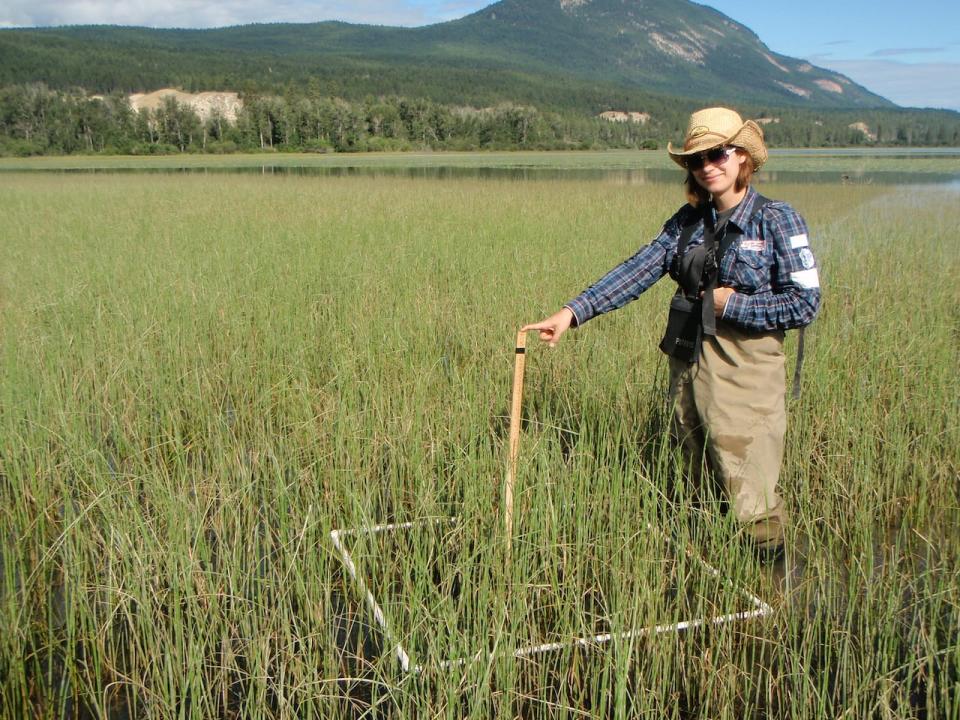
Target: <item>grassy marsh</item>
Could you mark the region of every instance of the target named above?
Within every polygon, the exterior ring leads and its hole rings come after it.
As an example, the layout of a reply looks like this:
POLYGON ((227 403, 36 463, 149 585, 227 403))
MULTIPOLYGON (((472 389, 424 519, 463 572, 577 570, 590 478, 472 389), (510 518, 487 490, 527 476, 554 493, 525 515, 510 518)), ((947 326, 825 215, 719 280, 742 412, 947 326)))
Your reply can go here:
POLYGON ((570 334, 557 349, 531 348, 528 357, 514 562, 505 568, 496 502, 503 473, 515 329, 555 308, 654 234, 680 201, 678 185, 623 186, 598 182, 200 176, 55 175, 0 173, 5 258, 0 274, 4 361, 0 395, 0 559, 0 708, 6 717, 106 716, 121 706, 142 717, 346 717, 383 712, 398 717, 857 717, 959 717, 960 551, 960 390, 955 369, 960 336, 955 285, 960 266, 952 214, 957 192, 857 185, 769 185, 763 193, 792 201, 810 222, 825 289, 824 311, 810 332, 802 400, 791 403, 783 486, 795 516, 790 538, 803 562, 787 580, 771 577, 744 553, 728 521, 713 509, 694 511, 662 432, 666 366, 657 348, 671 289, 665 281, 632 306, 570 334), (475 576, 464 617, 437 600, 430 535, 381 552, 403 589, 410 628, 445 653, 518 646, 531 639, 579 635, 601 605, 615 624, 672 614, 677 573, 724 605, 709 581, 645 564, 661 552, 637 533, 650 521, 775 606, 768 620, 525 659, 507 657, 421 678, 403 677, 390 658, 340 656, 335 617, 360 604, 328 540, 332 528, 454 515, 463 519, 453 560, 475 576), (602 588, 605 604, 588 600, 590 588, 602 588))

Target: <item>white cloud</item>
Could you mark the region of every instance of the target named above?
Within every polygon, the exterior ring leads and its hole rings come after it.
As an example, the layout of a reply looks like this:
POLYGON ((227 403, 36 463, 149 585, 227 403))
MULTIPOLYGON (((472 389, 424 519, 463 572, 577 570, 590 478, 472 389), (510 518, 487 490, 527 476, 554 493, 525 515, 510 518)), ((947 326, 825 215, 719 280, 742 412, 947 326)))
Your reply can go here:
POLYGON ((420 25, 444 19, 461 3, 455 1, 441 4, 437 12, 430 6, 408 0, 228 0, 219 3, 208 0, 172 0, 150 3, 127 0, 5 0, 0 7, 0 26, 44 26, 78 24, 100 24, 203 28, 262 22, 314 22, 330 20, 388 25, 420 25))
POLYGON ((944 108, 960 111, 960 62, 909 63, 890 60, 858 59, 842 60, 824 56, 815 56, 808 59, 816 64, 843 73, 868 89, 902 106, 944 108))
POLYGON ((886 48, 876 50, 870 53, 870 57, 891 57, 901 55, 932 54, 939 54, 944 52, 945 48, 941 47, 916 47, 912 48, 886 48))

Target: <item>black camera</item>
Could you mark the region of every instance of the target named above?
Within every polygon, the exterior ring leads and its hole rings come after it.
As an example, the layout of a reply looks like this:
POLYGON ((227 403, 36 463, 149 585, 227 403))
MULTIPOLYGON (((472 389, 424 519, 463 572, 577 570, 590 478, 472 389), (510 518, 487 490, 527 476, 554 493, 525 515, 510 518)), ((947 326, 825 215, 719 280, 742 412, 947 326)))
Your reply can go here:
POLYGON ((700 298, 692 299, 688 297, 678 289, 671 301, 665 334, 659 346, 662 351, 670 356, 689 363, 695 362, 699 357, 702 341, 703 328, 702 323, 702 302, 700 298))
POLYGON ((678 289, 671 301, 666 331, 659 347, 666 354, 689 363, 695 362, 699 357, 704 331, 704 302, 710 303, 711 307, 706 309, 712 311, 712 292, 718 273, 715 247, 713 243, 705 243, 674 256, 670 269, 670 275, 678 284, 678 289))

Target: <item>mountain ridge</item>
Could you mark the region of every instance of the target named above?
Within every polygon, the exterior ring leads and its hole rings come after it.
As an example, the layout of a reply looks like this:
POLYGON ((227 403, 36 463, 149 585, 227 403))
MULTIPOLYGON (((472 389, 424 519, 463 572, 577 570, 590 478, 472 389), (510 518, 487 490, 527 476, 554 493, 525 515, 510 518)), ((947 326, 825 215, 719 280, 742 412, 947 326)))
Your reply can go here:
POLYGON ((0 30, 0 83, 44 82, 54 87, 82 86, 96 92, 148 92, 159 87, 177 86, 195 90, 260 88, 315 82, 327 93, 356 97, 365 94, 418 94, 449 102, 483 105, 496 101, 518 101, 557 107, 565 105, 594 113, 604 109, 639 104, 646 95, 767 105, 841 109, 897 107, 842 75, 771 51, 751 29, 710 7, 683 0, 501 0, 459 19, 413 28, 354 24, 335 21, 302 24, 270 23, 211 29, 162 29, 97 26, 0 30))

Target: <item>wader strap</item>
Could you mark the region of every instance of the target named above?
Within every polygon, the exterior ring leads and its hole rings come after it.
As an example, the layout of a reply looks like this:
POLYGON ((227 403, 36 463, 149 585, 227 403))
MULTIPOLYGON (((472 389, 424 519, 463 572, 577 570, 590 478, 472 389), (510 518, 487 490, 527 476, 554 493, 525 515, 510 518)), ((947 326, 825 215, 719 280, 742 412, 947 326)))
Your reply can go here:
POLYGON ((741 233, 737 232, 731 236, 727 231, 728 223, 725 223, 721 232, 718 243, 716 254, 716 260, 718 271, 722 259, 732 243, 734 238, 741 233))
POLYGON ((804 358, 804 353, 805 327, 800 327, 798 333, 798 342, 797 357, 793 379, 791 396, 793 400, 799 400, 801 393, 801 378, 802 366, 804 358))
POLYGON ((716 336, 716 319, 713 294, 716 289, 722 252, 717 246, 723 247, 727 237, 726 222, 720 232, 720 238, 718 244, 716 229, 714 225, 705 219, 703 232, 704 238, 703 244, 708 254, 712 254, 715 268, 713 277, 708 284, 704 287, 701 305, 701 324, 704 335, 716 336))

